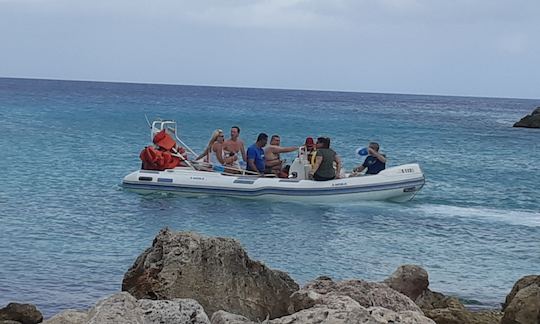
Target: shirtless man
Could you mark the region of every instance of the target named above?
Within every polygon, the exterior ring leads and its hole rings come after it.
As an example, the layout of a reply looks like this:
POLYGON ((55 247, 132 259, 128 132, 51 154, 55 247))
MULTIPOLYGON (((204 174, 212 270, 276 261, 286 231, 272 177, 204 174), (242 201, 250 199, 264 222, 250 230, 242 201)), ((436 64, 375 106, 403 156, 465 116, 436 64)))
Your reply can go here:
POLYGON ((239 168, 241 166, 238 164, 239 160, 239 154, 241 154, 244 162, 247 162, 245 146, 243 141, 239 138, 240 130, 239 126, 233 126, 231 129, 231 138, 224 142, 223 149, 226 155, 232 156, 237 155, 238 159, 235 161, 238 165, 235 166, 239 168))
POLYGON ((298 147, 290 146, 292 147, 280 147, 280 139, 279 135, 273 135, 271 138, 270 145, 266 147, 264 151, 265 153, 265 173, 272 173, 277 174, 281 171, 283 162, 280 158, 280 153, 285 153, 292 152, 298 149, 298 147))

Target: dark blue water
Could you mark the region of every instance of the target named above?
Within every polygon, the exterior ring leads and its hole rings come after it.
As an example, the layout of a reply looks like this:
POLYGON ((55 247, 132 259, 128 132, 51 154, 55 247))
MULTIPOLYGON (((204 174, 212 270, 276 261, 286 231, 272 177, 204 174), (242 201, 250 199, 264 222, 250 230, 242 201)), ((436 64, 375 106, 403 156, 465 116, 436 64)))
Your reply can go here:
POLYGON ((324 273, 338 279, 353 278, 381 281, 403 263, 421 264, 430 274, 431 289, 495 307, 502 302, 517 278, 540 271, 540 130, 511 128, 514 122, 540 105, 540 100, 501 99, 205 87, 201 87, 7 79, 0 79, 0 184, 0 305, 13 301, 36 303, 47 317, 65 308, 86 308, 99 298, 119 290, 123 274, 163 227, 239 239, 251 257, 265 262, 268 266, 286 271, 301 284, 324 273), (123 191, 118 185, 125 175, 139 167, 138 153, 150 140, 144 115, 178 120, 182 138, 199 152, 214 129, 240 125, 245 142, 253 143, 258 132, 281 135, 283 145, 300 145, 306 136, 328 135, 349 170, 359 161, 353 151, 373 139, 380 142, 392 165, 418 161, 426 172, 427 184, 413 202, 398 204, 384 202, 319 206, 251 201, 214 197, 187 198, 157 194, 145 196, 123 191))

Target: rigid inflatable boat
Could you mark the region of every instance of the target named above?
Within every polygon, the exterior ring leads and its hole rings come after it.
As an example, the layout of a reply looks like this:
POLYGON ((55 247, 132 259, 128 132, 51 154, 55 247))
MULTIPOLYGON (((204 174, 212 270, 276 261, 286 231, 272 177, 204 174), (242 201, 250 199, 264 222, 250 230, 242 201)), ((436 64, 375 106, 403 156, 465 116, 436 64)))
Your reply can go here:
MULTIPOLYGON (((143 169, 132 172, 123 179, 122 184, 124 188, 140 192, 168 192, 189 195, 213 195, 252 198, 263 198, 281 201, 309 201, 318 203, 335 202, 350 202, 368 200, 386 200, 402 202, 412 199, 425 183, 423 172, 418 164, 407 164, 388 168, 375 175, 369 175, 350 177, 343 173, 342 178, 328 181, 314 181, 309 179, 310 166, 305 149, 300 148, 298 156, 291 165, 288 178, 266 177, 261 177, 257 175, 249 175, 246 171, 236 170, 232 174, 222 167, 216 166, 202 170, 199 164, 194 161, 190 161, 183 155, 171 153, 179 159, 178 167, 162 170, 151 170, 143 169)), ((163 132, 169 134, 196 156, 194 152, 178 138, 175 121, 154 121, 152 125, 152 139, 163 132)))

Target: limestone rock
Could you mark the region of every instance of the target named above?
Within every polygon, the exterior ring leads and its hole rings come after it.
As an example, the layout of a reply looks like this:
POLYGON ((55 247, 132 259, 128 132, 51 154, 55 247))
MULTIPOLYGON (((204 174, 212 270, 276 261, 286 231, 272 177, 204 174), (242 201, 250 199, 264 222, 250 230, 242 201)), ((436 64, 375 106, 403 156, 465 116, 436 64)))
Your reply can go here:
POLYGON ((173 323, 178 324, 182 323, 197 324, 209 324, 210 322, 201 305, 193 299, 175 299, 170 301, 166 300, 155 300, 141 299, 138 302, 144 314, 144 324, 155 323, 173 323))
POLYGON ((536 128, 540 128, 540 107, 537 107, 531 114, 524 117, 519 121, 514 124, 513 127, 517 127, 536 128))
POLYGON ((540 323, 540 285, 533 283, 518 290, 516 294, 511 298, 510 303, 506 305, 501 323, 504 324, 536 324, 540 323))
POLYGON ((88 319, 86 323, 91 324, 120 324, 118 323, 144 324, 143 315, 143 311, 139 306, 137 300, 128 293, 122 292, 100 300, 88 313, 88 319))
POLYGON ((505 302, 502 306, 503 312, 510 303, 519 290, 534 284, 540 286, 540 275, 530 275, 522 278, 517 281, 514 285, 511 291, 507 296, 505 302))
POLYGON ((259 262, 251 260, 235 239, 205 237, 194 233, 184 232, 176 233, 164 228, 155 238, 152 247, 143 252, 124 276, 122 290, 127 291, 137 298, 158 299, 191 298, 197 300, 209 315, 216 311, 221 310, 245 316, 252 320, 264 319, 268 316, 274 318, 288 314, 287 310, 290 303, 290 296, 299 286, 284 272, 272 270, 259 262))
POLYGON ((292 302, 290 312, 293 312, 309 308, 316 304, 320 304, 321 297, 327 294, 332 293, 336 295, 342 295, 350 297, 364 307, 378 306, 389 309, 396 312, 405 311, 412 311, 422 313, 421 309, 408 297, 392 289, 385 284, 377 283, 372 283, 360 280, 350 280, 338 282, 334 282, 331 278, 325 277, 320 277, 309 283, 300 290, 291 296, 292 302))
POLYGON ((158 300, 150 300, 144 299, 138 300, 126 292, 120 292, 101 300, 87 312, 71 310, 65 311, 53 317, 45 322, 47 324, 100 324, 117 323, 134 324, 138 323, 145 324, 160 324, 164 323, 187 324, 211 324, 201 305, 194 300, 190 299, 158 300))
POLYGON ((429 310, 443 308, 457 308, 464 309, 464 307, 461 303, 456 297, 446 296, 441 293, 431 291, 428 289, 421 294, 415 301, 418 306, 423 310, 429 310))
POLYGON ((411 311, 394 312, 390 310, 380 307, 371 307, 367 309, 370 314, 373 318, 381 323, 393 323, 416 324, 435 324, 435 322, 422 314, 422 313, 411 311))
POLYGON ((44 320, 44 324, 84 324, 88 321, 88 316, 87 312, 80 311, 76 310, 66 310, 58 314, 45 321, 44 320))
POLYGON ((0 321, 15 321, 19 322, 23 324, 31 324, 38 323, 42 322, 43 318, 41 312, 37 309, 35 305, 29 304, 14 303, 10 303, 5 307, 0 310, 0 321))
POLYGON ((211 324, 256 324, 256 323, 243 316, 234 314, 221 310, 220 311, 214 312, 211 319, 211 324))
POLYGON ((390 277, 384 280, 387 285, 393 289, 407 296, 413 300, 416 300, 428 287, 429 283, 427 271, 416 265, 401 265, 390 277))
POLYGON ((430 310, 425 311, 425 315, 430 318, 434 320, 438 324, 489 324, 500 323, 502 317, 502 313, 497 311, 477 312, 473 312, 468 310, 464 308, 442 308, 430 310))
POLYGON ((432 319, 439 324, 452 324, 456 323, 465 324, 486 324, 499 323, 502 317, 502 313, 497 311, 471 311, 465 308, 463 304, 455 297, 447 296, 427 289, 423 294, 416 299, 416 302, 424 312, 426 316, 432 319))
MULTIPOLYGON (((402 323, 433 324, 435 323, 420 312, 407 311, 397 312, 381 307, 370 307, 368 308, 361 306, 359 302, 348 296, 334 292, 330 292, 323 295, 319 295, 314 306, 299 311, 291 315, 269 321, 268 324, 309 323, 326 323, 330 324, 349 323, 370 323, 374 324, 391 323, 402 323)), ((313 296, 318 293, 314 293, 313 296)))
MULTIPOLYGON (((397 324, 401 323, 406 324, 435 324, 432 320, 424 316, 420 313, 411 311, 396 312, 380 307, 374 307, 366 308, 350 297, 332 292, 323 295, 313 292, 311 297, 317 297, 316 303, 309 308, 301 310, 293 314, 279 318, 263 321, 262 324, 358 324, 382 324, 393 323, 397 324)), ((212 324, 256 324, 243 317, 222 311, 214 312, 212 319, 212 324)))

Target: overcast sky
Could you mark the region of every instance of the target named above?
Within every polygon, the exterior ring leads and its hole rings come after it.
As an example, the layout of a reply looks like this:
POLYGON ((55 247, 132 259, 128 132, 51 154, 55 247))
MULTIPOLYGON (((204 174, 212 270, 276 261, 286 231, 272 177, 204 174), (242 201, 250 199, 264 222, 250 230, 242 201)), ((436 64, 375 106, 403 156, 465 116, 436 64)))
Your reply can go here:
POLYGON ((371 92, 458 95, 530 98, 540 98, 540 0, 245 0, 183 1, 179 0, 0 0, 0 76, 64 79, 278 88, 336 90, 371 92))

